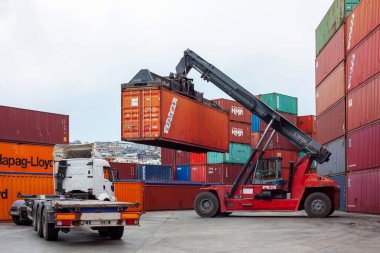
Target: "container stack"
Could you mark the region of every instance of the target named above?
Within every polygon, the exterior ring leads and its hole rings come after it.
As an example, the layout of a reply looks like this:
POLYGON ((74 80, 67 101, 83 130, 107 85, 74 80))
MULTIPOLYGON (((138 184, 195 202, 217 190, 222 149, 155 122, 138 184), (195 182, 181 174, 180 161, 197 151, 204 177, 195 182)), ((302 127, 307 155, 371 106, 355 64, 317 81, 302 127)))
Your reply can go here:
POLYGON ((69 116, 2 106, 0 106, 0 116, 1 120, 0 127, 0 222, 12 219, 8 214, 10 206, 17 198, 18 191, 22 194, 53 194, 53 146, 56 144, 67 144, 69 141, 69 116))
MULTIPOLYGON (((312 138, 315 139, 316 139, 316 117, 313 115, 306 115, 304 116, 298 116, 297 121, 297 127, 312 138)), ((311 171, 312 173, 316 173, 317 164, 314 160, 311 166, 311 171)), ((301 151, 298 154, 299 159, 305 155, 305 153, 301 151)))
MULTIPOLYGON (((265 153, 264 158, 275 157, 282 157, 282 170, 283 174, 282 177, 286 180, 290 179, 289 178, 290 161, 296 161, 298 156, 298 148, 280 134, 276 132, 273 137, 269 144, 265 153)), ((298 98, 276 93, 270 93, 268 94, 263 94, 258 96, 258 98, 271 108, 279 113, 294 125, 297 125, 298 105, 298 98)), ((251 146, 254 147, 256 146, 265 129, 268 125, 255 116, 252 116, 252 123, 251 146)), ((265 137, 261 146, 263 146, 266 141, 265 137)), ((270 132, 265 136, 269 138, 270 132)))

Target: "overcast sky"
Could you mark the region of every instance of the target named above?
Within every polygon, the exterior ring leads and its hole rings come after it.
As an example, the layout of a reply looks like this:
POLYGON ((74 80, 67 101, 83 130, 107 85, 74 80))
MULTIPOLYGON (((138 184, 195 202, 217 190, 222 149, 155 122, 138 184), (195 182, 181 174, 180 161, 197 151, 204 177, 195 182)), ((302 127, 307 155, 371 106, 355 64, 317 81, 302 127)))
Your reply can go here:
MULTIPOLYGON (((139 0, 127 1, 51 1, 25 1, 1 0, 0 8, 0 104, 10 106, 53 112, 70 115, 70 140, 91 141, 120 140, 120 84, 128 81, 142 68, 147 68, 158 74, 165 75, 173 72, 185 49, 191 49, 220 69, 254 94, 277 92, 298 97, 300 115, 315 114, 314 69, 315 47, 315 29, 334 0, 317 0, 311 1, 299 0, 203 1, 143 1, 139 0)), ((211 99, 227 96, 209 83, 201 81, 197 72, 192 72, 190 77, 194 77, 197 89, 205 93, 205 97, 211 99)))

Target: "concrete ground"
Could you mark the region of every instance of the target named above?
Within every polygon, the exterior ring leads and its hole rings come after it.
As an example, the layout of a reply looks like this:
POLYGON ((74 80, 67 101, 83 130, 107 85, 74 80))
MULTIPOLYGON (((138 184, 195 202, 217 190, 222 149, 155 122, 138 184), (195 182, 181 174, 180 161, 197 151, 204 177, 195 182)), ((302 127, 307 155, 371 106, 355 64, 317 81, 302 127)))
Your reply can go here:
POLYGON ((97 231, 73 231, 67 234, 60 233, 58 242, 48 242, 38 237, 31 227, 9 224, 0 224, 0 252, 8 253, 21 252, 45 252, 60 253, 68 252, 72 253, 79 252, 213 252, 352 252, 380 252, 380 216, 336 212, 332 217, 323 219, 309 219, 304 212, 294 213, 250 213, 246 212, 234 213, 231 217, 205 219, 198 217, 194 211, 170 211, 166 212, 153 212, 142 215, 141 227, 133 227, 126 229, 123 240, 114 241, 98 237, 97 231))

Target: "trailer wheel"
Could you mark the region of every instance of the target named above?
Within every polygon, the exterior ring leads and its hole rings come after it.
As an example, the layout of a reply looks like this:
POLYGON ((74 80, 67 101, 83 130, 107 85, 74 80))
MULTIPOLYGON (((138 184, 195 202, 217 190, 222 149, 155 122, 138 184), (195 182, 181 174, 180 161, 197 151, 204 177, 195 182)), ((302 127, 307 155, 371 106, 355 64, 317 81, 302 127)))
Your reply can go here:
POLYGON ((116 227, 111 227, 107 229, 110 237, 111 239, 116 240, 121 239, 121 238, 123 235, 124 230, 124 226, 118 226, 116 227))
POLYGON ((314 218, 320 218, 327 217, 331 211, 332 209, 332 204, 330 198, 325 194, 321 192, 314 192, 307 196, 304 206, 305 210, 309 217, 314 218))
POLYGON ((55 224, 53 223, 48 223, 47 220, 47 213, 46 209, 44 209, 42 217, 42 226, 43 236, 45 240, 50 241, 54 241, 58 238, 58 234, 59 230, 55 228, 55 224))
POLYGON ((17 225, 21 225, 20 217, 18 216, 12 216, 12 218, 13 222, 17 225))
POLYGON ((194 208, 197 214, 202 217, 213 217, 217 215, 218 214, 219 206, 219 201, 216 195, 210 192, 203 192, 199 194, 198 194, 194 202, 194 208))

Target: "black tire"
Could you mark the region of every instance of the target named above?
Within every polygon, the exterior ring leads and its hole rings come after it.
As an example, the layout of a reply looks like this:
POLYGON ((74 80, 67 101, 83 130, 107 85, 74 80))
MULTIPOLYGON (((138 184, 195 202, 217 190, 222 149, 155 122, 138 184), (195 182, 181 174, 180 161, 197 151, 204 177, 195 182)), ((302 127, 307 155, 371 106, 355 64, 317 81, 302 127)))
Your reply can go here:
POLYGON ((214 217, 218 214, 219 208, 219 201, 216 195, 210 192, 203 192, 199 194, 198 194, 194 202, 194 208, 197 214, 201 217, 214 217))
POLYGON ((119 226, 115 227, 112 227, 108 228, 108 232, 111 239, 116 240, 121 239, 123 235, 124 231, 124 226, 119 226))
POLYGON ((109 232, 107 228, 100 228, 102 229, 98 229, 98 233, 100 237, 106 237, 110 236, 109 232))
POLYGON ((33 222, 33 227, 34 231, 37 231, 37 211, 35 211, 33 218, 32 224, 33 222))
POLYGON ((37 210, 36 219, 37 229, 37 233, 39 237, 43 237, 42 221, 42 213, 41 208, 38 208, 37 210))
POLYGON ((53 223, 48 223, 47 220, 47 213, 46 208, 43 212, 42 217, 42 226, 43 236, 46 241, 54 241, 58 238, 58 234, 59 230, 55 228, 55 224, 53 223))
POLYGON ((328 212, 328 216, 331 216, 335 211, 335 207, 332 207, 329 213, 328 212))
POLYGON ((314 218, 323 218, 328 216, 332 209, 332 203, 330 198, 325 194, 321 192, 314 192, 307 196, 305 200, 304 206, 305 210, 309 217, 314 218))
POLYGON ((21 220, 20 222, 20 217, 18 216, 12 216, 12 218, 13 222, 17 225, 22 225, 21 220))

